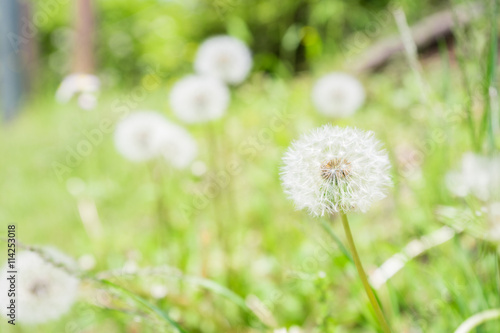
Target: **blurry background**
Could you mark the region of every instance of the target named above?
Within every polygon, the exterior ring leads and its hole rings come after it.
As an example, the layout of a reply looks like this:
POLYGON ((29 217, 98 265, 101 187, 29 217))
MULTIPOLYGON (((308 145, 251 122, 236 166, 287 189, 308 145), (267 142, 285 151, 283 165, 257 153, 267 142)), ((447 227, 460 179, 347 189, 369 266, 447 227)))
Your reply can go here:
MULTIPOLYGON (((244 40, 254 52, 255 70, 288 78, 297 73, 317 68, 324 61, 332 61, 343 52, 346 44, 355 43, 358 48, 366 47, 377 38, 395 31, 388 9, 389 1, 284 1, 249 1, 235 0, 199 1, 76 1, 19 1, 22 18, 20 40, 10 39, 19 44, 25 53, 24 65, 34 87, 40 87, 40 82, 46 88, 57 86, 64 76, 71 71, 74 60, 75 21, 87 12, 78 7, 90 3, 94 24, 88 23, 94 26, 95 52, 93 56, 100 74, 112 87, 117 84, 129 87, 138 83, 148 66, 158 68, 167 78, 182 74, 189 70, 198 44, 207 37, 218 34, 229 34, 244 40), (362 40, 360 34, 371 36, 362 40)), ((446 6, 448 1, 427 1, 414 5, 412 1, 397 1, 398 5, 404 9, 410 23, 446 6)))

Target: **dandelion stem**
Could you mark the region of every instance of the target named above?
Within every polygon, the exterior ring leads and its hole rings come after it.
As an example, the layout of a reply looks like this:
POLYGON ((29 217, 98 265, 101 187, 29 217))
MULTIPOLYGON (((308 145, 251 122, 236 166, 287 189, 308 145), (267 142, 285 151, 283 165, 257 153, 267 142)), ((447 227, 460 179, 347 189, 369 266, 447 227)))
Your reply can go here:
POLYGON ((148 167, 151 180, 155 189, 156 211, 156 215, 158 227, 160 228, 160 232, 158 232, 158 246, 161 248, 166 245, 166 241, 168 233, 170 230, 169 225, 170 221, 165 210, 164 201, 165 201, 164 184, 164 180, 162 174, 163 170, 157 170, 158 165, 156 160, 150 164, 148 164, 148 167))
POLYGON ((340 213, 347 240, 348 245, 350 249, 355 265, 364 287, 366 293, 375 312, 377 318, 382 328, 385 333, 392 333, 382 311, 378 302, 377 301, 369 283, 365 272, 363 268, 358 254, 355 245, 350 228, 347 216, 344 212, 340 213))

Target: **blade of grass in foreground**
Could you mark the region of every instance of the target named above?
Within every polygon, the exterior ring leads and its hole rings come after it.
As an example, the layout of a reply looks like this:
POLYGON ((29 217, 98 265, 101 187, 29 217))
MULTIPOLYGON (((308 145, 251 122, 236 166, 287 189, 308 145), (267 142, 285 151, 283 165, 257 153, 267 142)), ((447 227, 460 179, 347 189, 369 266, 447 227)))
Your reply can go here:
MULTIPOLYGON (((140 270, 139 275, 154 275, 161 276, 167 279, 177 279, 196 286, 202 287, 215 293, 227 299, 244 310, 246 312, 253 315, 265 326, 266 326, 254 312, 246 303, 245 299, 226 287, 214 281, 201 277, 185 275, 176 268, 166 267, 152 267, 148 268, 144 268, 140 270)), ((100 274, 101 278, 114 276, 114 272, 103 272, 100 274)), ((119 276, 124 276, 123 272, 119 272, 119 276)), ((129 274, 133 276, 137 274, 129 274)), ((104 281, 103 279, 98 281, 104 281)), ((110 282, 108 280, 104 280, 110 282)))
POLYGON ((452 8, 452 15, 455 27, 453 31, 453 34, 457 42, 456 51, 456 57, 459 71, 461 78, 461 82, 466 94, 465 104, 464 106, 466 111, 467 125, 468 125, 471 138, 471 144, 474 151, 480 151, 480 145, 476 136, 476 132, 472 109, 473 93, 469 83, 469 80, 466 68, 466 55, 468 51, 466 47, 467 36, 465 36, 465 33, 459 22, 458 14, 454 5, 452 8))
POLYGON ((174 328, 177 332, 182 333, 187 333, 178 323, 168 316, 168 314, 163 311, 159 308, 153 304, 152 304, 143 298, 131 292, 126 289, 111 282, 107 280, 99 280, 97 281, 112 288, 129 297, 139 304, 147 308, 156 314, 174 328))
POLYGON ((476 314, 470 317, 461 324, 455 331, 455 333, 466 333, 471 332, 475 328, 483 323, 487 321, 496 319, 500 318, 500 309, 494 309, 492 310, 487 310, 476 314))
POLYGON ((487 132, 488 136, 488 142, 491 150, 495 150, 495 144, 494 127, 499 124, 492 124, 495 118, 493 115, 493 106, 490 97, 490 88, 496 88, 496 70, 498 55, 498 42, 497 19, 498 8, 497 1, 492 1, 490 15, 490 25, 491 29, 490 40, 490 46, 488 54, 487 70, 484 87, 483 96, 486 104, 481 123, 480 140, 487 132))

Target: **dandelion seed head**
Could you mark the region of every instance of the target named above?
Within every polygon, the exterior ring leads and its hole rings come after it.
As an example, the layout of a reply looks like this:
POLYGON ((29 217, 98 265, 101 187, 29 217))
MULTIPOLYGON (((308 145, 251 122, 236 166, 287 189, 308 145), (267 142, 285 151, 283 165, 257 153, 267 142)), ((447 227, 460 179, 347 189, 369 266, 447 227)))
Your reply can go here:
MULTIPOLYGON (((16 293, 17 297, 17 310, 16 315, 19 322, 29 324, 37 324, 57 319, 69 311, 77 297, 79 280, 64 270, 46 261, 37 253, 29 251, 22 251, 17 254, 16 261, 16 267, 18 272, 17 279, 16 293)), ((76 263, 64 254, 53 248, 44 248, 43 252, 55 262, 65 265, 67 267, 76 267, 76 263)), ((2 270, 0 284, 0 288, 2 295, 6 295, 11 283, 7 280, 9 267, 5 266, 2 270)), ((8 302, 8 297, 4 299, 8 302)))
POLYGON ((99 78, 90 74, 74 73, 76 74, 71 74, 65 77, 56 91, 56 100, 60 103, 68 103, 74 96, 78 96, 78 105, 83 109, 88 110, 92 109, 96 106, 97 102, 96 96, 101 86, 99 78))
POLYGON ((162 114, 154 111, 138 111, 127 116, 118 123, 115 133, 115 145, 119 153, 129 160, 137 162, 144 161, 159 157, 163 157, 174 167, 178 169, 186 168, 193 160, 197 154, 197 145, 194 139, 184 128, 168 121, 162 114))
POLYGON ((175 169, 184 169, 190 166, 193 161, 196 157, 198 152, 197 144, 195 140, 187 130, 182 127, 172 123, 169 123, 167 128, 162 132, 162 137, 160 141, 159 150, 161 156, 171 164, 175 169))
POLYGON ((500 155, 490 157, 478 155, 471 152, 467 152, 462 157, 460 169, 448 172, 445 178, 445 182, 449 191, 459 197, 464 197, 468 195, 472 195, 482 201, 487 201, 491 199, 500 199, 500 155))
POLYGON ((177 82, 172 89, 170 95, 170 104, 176 116, 183 121, 189 123, 205 122, 222 117, 228 106, 230 96, 228 88, 219 80, 208 76, 203 76, 189 75, 177 82))
POLYGON ((349 177, 351 168, 351 163, 344 158, 335 158, 328 161, 321 166, 321 176, 327 181, 331 181, 337 183, 349 177))
POLYGON ((365 99, 365 92, 361 83, 355 78, 349 74, 334 72, 321 77, 315 84, 312 91, 312 100, 317 110, 327 116, 334 117, 348 117, 355 113, 355 111, 361 107, 365 99))
POLYGON ((195 60, 195 69, 199 74, 215 77, 229 84, 240 84, 248 75, 252 66, 252 58, 251 53, 247 46, 240 40, 236 38, 228 36, 217 36, 205 40, 201 45, 197 53, 195 60))
POLYGON ((138 162, 148 160, 158 156, 161 145, 163 141, 163 133, 168 126, 168 123, 164 116, 154 111, 138 111, 129 115, 124 118, 117 124, 114 137, 116 147, 119 153, 129 160, 138 162))
POLYGON ((285 191, 295 204, 298 209, 307 209, 312 216, 320 216, 340 212, 357 211, 366 212, 373 202, 385 197, 387 189, 391 183, 389 172, 390 164, 387 154, 382 148, 382 144, 375 138, 373 132, 367 132, 352 128, 342 128, 335 126, 325 125, 302 136, 292 144, 284 155, 281 176, 282 183, 285 191))

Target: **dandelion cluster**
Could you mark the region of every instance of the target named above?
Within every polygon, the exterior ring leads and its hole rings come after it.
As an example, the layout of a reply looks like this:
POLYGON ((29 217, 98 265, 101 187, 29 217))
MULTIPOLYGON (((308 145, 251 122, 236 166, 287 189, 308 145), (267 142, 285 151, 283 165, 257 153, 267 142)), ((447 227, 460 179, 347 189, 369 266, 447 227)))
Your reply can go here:
POLYGON ((100 81, 98 77, 90 74, 85 74, 77 73, 75 74, 71 74, 65 77, 56 91, 56 100, 61 103, 67 103, 75 96, 77 96, 78 104, 82 109, 89 110, 94 108, 97 103, 97 94, 100 88, 100 81))
POLYGON ((114 138, 116 147, 119 153, 129 160, 138 162, 152 159, 161 156, 167 160, 173 167, 181 169, 187 167, 197 155, 197 146, 195 141, 185 129, 168 121, 164 116, 157 112, 151 111, 140 111, 131 114, 120 121, 117 125, 114 138))
POLYGON ((223 116, 228 106, 230 95, 228 88, 219 80, 215 78, 207 76, 189 75, 177 82, 172 89, 170 95, 170 103, 173 110, 178 118, 188 123, 204 122, 217 119, 223 116))
POLYGON ((385 198, 385 190, 391 183, 389 174, 390 164, 387 154, 372 132, 366 132, 352 128, 341 128, 336 126, 326 125, 305 134, 293 143, 284 156, 281 177, 284 190, 293 201, 298 209, 307 209, 313 216, 320 216, 340 212, 357 211, 366 212, 373 202, 385 198))
POLYGON ((312 91, 312 100, 317 110, 327 116, 334 117, 348 117, 355 113, 362 105, 365 99, 365 92, 361 83, 355 78, 349 74, 334 72, 321 77, 315 84, 312 91))
POLYGON ((237 84, 242 82, 249 74, 252 64, 252 59, 250 51, 242 41, 230 36, 218 36, 207 39, 200 47, 196 56, 194 67, 197 74, 184 77, 173 86, 170 95, 170 104, 177 117, 187 123, 197 123, 210 121, 222 117, 226 111, 230 100, 230 92, 225 84, 237 84))
POLYGON ((217 78, 229 84, 240 84, 248 75, 252 66, 252 58, 250 50, 243 42, 236 38, 228 36, 217 36, 208 39, 202 43, 197 53, 195 61, 195 71, 201 74, 217 78))
MULTIPOLYGON (((76 267, 76 263, 64 254, 52 248, 46 248, 42 251, 55 263, 47 262, 39 253, 28 251, 21 252, 17 254, 16 261, 17 270, 21 273, 17 275, 17 311, 16 315, 19 322, 30 324, 37 324, 56 319, 68 312, 75 301, 77 297, 79 282, 77 278, 71 275, 63 269, 54 265, 54 263, 65 265, 67 267, 76 267)), ((9 288, 9 282, 6 278, 8 274, 8 267, 6 266, 2 269, 0 283, 0 288, 2 295, 6 295, 9 288)), ((2 304, 4 310, 6 305, 2 304)))

